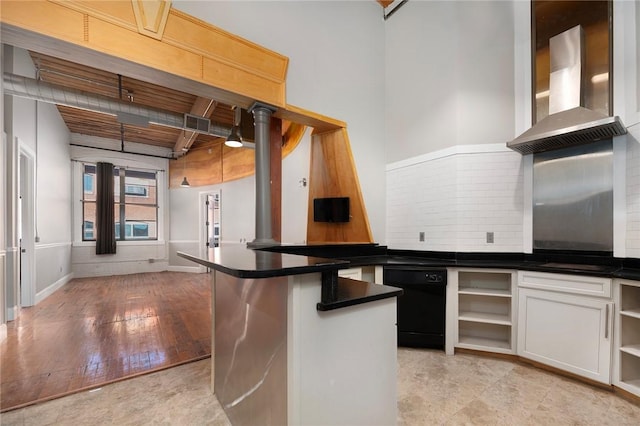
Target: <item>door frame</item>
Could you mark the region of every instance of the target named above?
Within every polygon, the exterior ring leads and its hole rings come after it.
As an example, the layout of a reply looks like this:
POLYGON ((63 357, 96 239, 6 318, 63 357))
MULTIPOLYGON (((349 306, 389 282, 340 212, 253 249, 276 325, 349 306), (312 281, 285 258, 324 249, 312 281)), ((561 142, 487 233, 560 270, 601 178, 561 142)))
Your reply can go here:
POLYGON ((35 233, 36 210, 36 184, 35 179, 36 157, 35 152, 26 144, 16 137, 19 149, 18 168, 18 185, 17 202, 20 207, 18 232, 19 237, 20 275, 19 283, 20 287, 20 298, 18 306, 25 307, 35 305, 36 285, 35 233))
MULTIPOLYGON (((213 189, 215 190, 204 191, 199 193, 199 203, 198 207, 199 225, 199 253, 202 258, 207 258, 207 253, 206 240, 207 242, 206 216, 205 212, 207 197, 211 195, 212 196, 217 193, 220 205, 220 212, 221 210, 221 189, 213 189)), ((206 271, 207 267, 200 266, 201 271, 206 271)))

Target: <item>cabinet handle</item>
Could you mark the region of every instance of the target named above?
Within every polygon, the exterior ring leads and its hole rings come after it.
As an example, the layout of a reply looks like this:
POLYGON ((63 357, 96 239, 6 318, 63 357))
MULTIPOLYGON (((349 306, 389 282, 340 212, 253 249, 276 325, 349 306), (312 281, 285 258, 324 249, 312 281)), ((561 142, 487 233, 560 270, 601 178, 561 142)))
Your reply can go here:
POLYGON ((606 305, 606 309, 605 316, 606 316, 605 323, 605 339, 608 339, 609 329, 609 316, 610 304, 607 303, 606 305))

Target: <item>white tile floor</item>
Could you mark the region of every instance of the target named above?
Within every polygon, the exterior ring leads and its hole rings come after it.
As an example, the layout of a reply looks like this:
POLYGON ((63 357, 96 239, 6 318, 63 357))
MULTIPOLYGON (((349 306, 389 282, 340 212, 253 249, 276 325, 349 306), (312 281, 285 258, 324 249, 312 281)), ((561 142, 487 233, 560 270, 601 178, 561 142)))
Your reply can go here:
MULTIPOLYGON (((640 406, 607 391, 528 366, 498 359, 465 354, 447 356, 441 351, 419 350, 400 348, 398 352, 398 425, 565 425, 640 425, 640 406)), ((154 424, 179 425, 229 425, 228 421, 216 399, 210 396, 210 360, 207 359, 106 386, 99 390, 77 394, 2 414, 0 420, 1 425, 131 425, 154 424)))

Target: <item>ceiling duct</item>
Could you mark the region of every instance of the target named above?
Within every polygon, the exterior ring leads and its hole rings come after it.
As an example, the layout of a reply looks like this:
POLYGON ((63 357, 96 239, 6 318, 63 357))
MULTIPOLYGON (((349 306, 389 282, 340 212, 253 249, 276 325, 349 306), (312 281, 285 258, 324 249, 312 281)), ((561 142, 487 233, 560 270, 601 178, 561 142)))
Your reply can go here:
POLYGON ((530 154, 584 144, 628 133, 619 117, 613 117, 585 108, 582 104, 584 98, 583 91, 585 83, 583 79, 584 57, 582 27, 579 25, 551 38, 549 42, 550 62, 549 115, 514 140, 507 143, 507 147, 523 154, 530 154))
POLYGON ((152 109, 129 102, 123 102, 116 99, 62 87, 25 77, 4 72, 3 79, 4 94, 40 101, 47 103, 86 110, 94 112, 116 116, 122 123, 145 127, 149 124, 202 133, 217 137, 225 138, 231 133, 231 127, 217 123, 210 122, 204 118, 188 114, 183 115, 152 109), (204 125, 202 119, 207 121, 206 129, 200 130, 204 125), (195 127, 191 127, 191 121, 195 121, 195 127), (187 119, 188 115, 196 120, 187 119))
POLYGON ((195 132, 204 133, 208 133, 210 126, 210 120, 204 117, 199 116, 187 113, 184 113, 184 128, 195 132))

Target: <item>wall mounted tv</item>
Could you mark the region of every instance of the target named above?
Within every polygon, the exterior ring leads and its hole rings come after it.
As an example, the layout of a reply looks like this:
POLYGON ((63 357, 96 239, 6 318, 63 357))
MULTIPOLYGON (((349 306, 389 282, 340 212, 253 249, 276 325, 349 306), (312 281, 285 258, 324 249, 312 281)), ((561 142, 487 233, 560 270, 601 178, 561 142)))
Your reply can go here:
POLYGON ((348 197, 333 197, 329 198, 315 198, 313 201, 313 206, 314 222, 321 222, 340 223, 349 222, 350 214, 350 205, 348 197))

